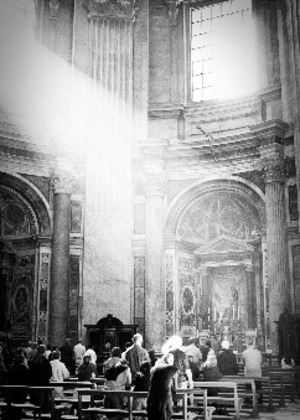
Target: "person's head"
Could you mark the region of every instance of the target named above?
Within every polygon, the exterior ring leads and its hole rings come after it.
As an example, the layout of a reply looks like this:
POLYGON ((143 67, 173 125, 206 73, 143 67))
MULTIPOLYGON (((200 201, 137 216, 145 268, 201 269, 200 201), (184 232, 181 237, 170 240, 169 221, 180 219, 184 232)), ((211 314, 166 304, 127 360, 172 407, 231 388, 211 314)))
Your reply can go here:
POLYGON ((78 343, 82 344, 83 342, 83 338, 81 337, 78 339, 78 343))
POLYGON ((131 342, 126 342, 125 345, 125 350, 129 348, 131 346, 131 342))
POLYGON ((46 351, 46 346, 44 344, 40 344, 37 349, 37 355, 44 355, 46 351))
POLYGON ((69 345, 71 344, 71 340, 68 336, 65 340, 65 342, 68 346, 69 345))
POLYGON ((121 349, 119 347, 115 347, 113 348, 111 353, 112 357, 119 357, 120 359, 121 355, 121 349))
POLYGON ((146 361, 144 361, 140 366, 140 372, 144 375, 149 375, 150 373, 151 366, 150 362, 146 361))
POLYGON ((249 340, 248 343, 248 347, 250 347, 254 346, 254 344, 252 340, 249 340))
POLYGON ((228 350, 230 346, 230 344, 228 340, 224 340, 223 342, 222 340, 222 349, 228 350))
POLYGON ((14 361, 14 365, 17 366, 18 366, 25 363, 25 358, 24 354, 18 354, 15 359, 14 361))
POLYGON ((292 365, 292 360, 290 356, 285 356, 283 360, 286 365, 292 365))
POLYGON ((208 355, 207 360, 205 364, 208 367, 213 367, 217 366, 217 360, 215 356, 216 355, 208 355))
POLYGON ((86 366, 87 365, 90 363, 90 355, 87 355, 87 354, 83 356, 83 362, 86 366))
POLYGON ((61 356, 61 355, 60 351, 56 350, 57 351, 53 351, 52 354, 52 359, 55 360, 59 360, 61 356))
POLYGON ((170 365, 173 365, 174 363, 174 355, 171 353, 167 353, 163 355, 162 360, 166 363, 170 365))
POLYGON ((195 337, 191 337, 190 339, 189 337, 188 344, 190 345, 194 344, 195 346, 197 342, 197 338, 195 337))
POLYGON ((139 345, 141 346, 143 342, 143 338, 141 334, 140 333, 136 333, 133 338, 135 344, 139 345))

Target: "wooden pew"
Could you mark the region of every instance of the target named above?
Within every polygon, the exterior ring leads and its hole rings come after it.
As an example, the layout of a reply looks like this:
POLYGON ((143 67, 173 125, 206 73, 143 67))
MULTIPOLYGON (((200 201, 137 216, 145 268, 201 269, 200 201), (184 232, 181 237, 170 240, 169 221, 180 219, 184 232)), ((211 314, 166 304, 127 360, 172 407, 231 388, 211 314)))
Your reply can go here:
POLYGON ((18 410, 32 412, 32 418, 41 420, 43 418, 47 418, 51 419, 54 418, 55 411, 54 396, 54 387, 50 386, 40 386, 8 385, 2 385, 0 388, 4 395, 7 403, 7 411, 9 419, 13 419, 13 411, 18 410), (47 407, 47 413, 43 413, 44 409, 45 408, 40 405, 33 404, 29 402, 27 397, 37 393, 46 395, 49 403, 49 407, 47 407), (19 399, 22 393, 22 402, 17 402, 19 399))
MULTIPOLYGON (((248 379, 261 382, 262 386, 262 387, 261 391, 256 389, 257 403, 257 409, 259 405, 259 404, 258 400, 262 393, 263 396, 267 395, 268 407, 268 411, 274 411, 273 400, 273 392, 271 388, 271 381, 269 376, 257 377, 252 376, 254 377, 247 377, 248 379)), ((240 378, 246 378, 242 375, 237 375, 229 376, 227 375, 223 377, 223 380, 228 380, 235 379, 235 377, 238 381, 240 378)), ((242 394, 238 393, 241 397, 245 398, 242 394)), ((237 382, 240 383, 244 383, 241 381, 237 382)), ((253 387, 252 389, 252 395, 253 393, 253 387)))
MULTIPOLYGON (((240 420, 240 412, 242 407, 243 401, 238 395, 237 383, 229 381, 206 382, 194 381, 194 389, 200 388, 202 389, 217 388, 219 389, 224 387, 224 391, 231 390, 232 396, 228 397, 220 396, 219 395, 215 396, 207 396, 207 404, 217 404, 220 406, 226 406, 226 408, 233 409, 233 416, 236 420, 240 420)), ((217 413, 212 413, 213 418, 222 418, 222 415, 218 415, 217 413)), ((195 399, 195 393, 194 395, 194 401, 195 399)), ((188 408, 191 409, 191 407, 188 408)))
MULTIPOLYGON (((78 420, 81 420, 85 414, 101 414, 105 415, 110 414, 120 414, 125 416, 130 420, 132 420, 136 417, 143 417, 147 418, 147 410, 134 410, 134 402, 136 398, 148 398, 148 392, 139 392, 120 390, 94 389, 78 389, 78 420), (122 409, 114 409, 106 408, 102 405, 96 405, 96 401, 102 401, 106 396, 117 396, 126 397, 128 400, 128 405, 122 409), (88 408, 83 408, 84 397, 90 397, 90 404, 88 408)), ((177 419, 188 420, 188 414, 187 395, 192 391, 180 389, 175 392, 175 399, 181 401, 181 405, 177 405, 172 416, 172 419, 177 419)), ((206 396, 206 392, 204 392, 205 397, 204 400, 204 410, 203 417, 201 416, 204 420, 209 420, 207 416, 206 396)))
MULTIPOLYGON (((226 382, 230 381, 231 382, 235 382, 238 386, 238 395, 240 398, 247 399, 251 399, 252 403, 252 413, 250 413, 254 416, 258 416, 258 409, 257 404, 258 398, 256 390, 256 384, 254 379, 248 377, 244 377, 239 375, 234 375, 230 376, 226 375, 221 380, 221 382, 226 382), (246 389, 246 385, 250 385, 251 387, 251 392, 247 392, 246 389)), ((220 393, 220 395, 224 395, 228 393, 220 393)), ((245 408, 243 408, 243 411, 245 411, 245 408)))
POLYGON ((295 402, 295 398, 296 394, 300 396, 300 372, 299 367, 294 368, 290 369, 282 369, 278 367, 276 368, 263 368, 263 376, 269 376, 271 383, 271 388, 273 392, 273 401, 279 400, 279 407, 285 407, 285 400, 289 399, 291 403, 295 402))

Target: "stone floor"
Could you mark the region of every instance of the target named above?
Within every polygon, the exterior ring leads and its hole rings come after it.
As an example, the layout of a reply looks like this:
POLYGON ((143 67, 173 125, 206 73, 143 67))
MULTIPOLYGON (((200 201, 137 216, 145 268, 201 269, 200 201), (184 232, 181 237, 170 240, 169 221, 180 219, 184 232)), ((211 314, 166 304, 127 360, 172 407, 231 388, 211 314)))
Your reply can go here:
POLYGON ((300 401, 299 399, 294 403, 287 403, 285 408, 277 408, 277 406, 275 411, 271 413, 265 412, 261 412, 259 415, 259 420, 300 420, 300 401))

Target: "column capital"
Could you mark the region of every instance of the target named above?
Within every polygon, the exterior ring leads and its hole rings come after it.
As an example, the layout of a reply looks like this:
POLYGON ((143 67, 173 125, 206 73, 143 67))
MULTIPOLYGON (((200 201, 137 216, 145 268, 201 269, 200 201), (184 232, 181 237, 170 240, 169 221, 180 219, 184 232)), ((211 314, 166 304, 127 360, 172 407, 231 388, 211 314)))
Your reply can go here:
POLYGON ((135 14, 135 0, 84 0, 83 4, 88 13, 89 19, 98 18, 107 19, 111 19, 134 20, 135 14))
POLYGON ((260 163, 261 168, 264 172, 265 183, 272 182, 284 182, 286 174, 286 166, 284 160, 284 146, 277 143, 265 145, 259 148, 261 158, 260 163))
POLYGON ((58 8, 59 10, 60 2, 57 0, 51 0, 49 1, 50 19, 53 20, 57 21, 58 8))
POLYGON ((71 194, 73 189, 74 183, 74 177, 70 168, 66 167, 56 167, 53 171, 51 175, 52 184, 55 193, 64 193, 72 195, 71 194))
POLYGON ((168 14, 170 19, 171 25, 172 27, 176 27, 177 23, 177 17, 180 5, 183 3, 183 0, 164 0, 164 4, 165 4, 168 10, 168 14))

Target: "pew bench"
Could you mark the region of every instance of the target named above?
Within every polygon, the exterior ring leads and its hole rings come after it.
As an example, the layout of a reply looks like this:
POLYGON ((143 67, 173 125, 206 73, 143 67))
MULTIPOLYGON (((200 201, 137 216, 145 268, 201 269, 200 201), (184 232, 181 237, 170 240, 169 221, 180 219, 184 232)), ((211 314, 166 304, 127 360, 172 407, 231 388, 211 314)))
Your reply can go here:
POLYGON ((295 402, 295 398, 296 394, 300 397, 300 373, 299 366, 291 369, 281 369, 280 367, 272 368, 263 368, 263 376, 269 376, 271 383, 271 388, 273 392, 273 401, 278 403, 280 407, 284 407, 286 400, 290 400, 291 403, 295 402))
POLYGON ((40 420, 43 419, 53 419, 55 415, 54 390, 54 387, 50 386, 36 386, 14 385, 2 385, 0 388, 5 398, 7 406, 6 411, 9 419, 14 419, 14 412, 18 411, 26 413, 26 418, 31 418, 40 420), (48 402, 45 404, 34 404, 30 402, 30 397, 33 396, 41 401, 48 402))
POLYGON ((196 390, 201 389, 218 388, 219 392, 217 396, 210 396, 208 391, 207 399, 207 403, 208 407, 211 405, 216 405, 220 410, 220 407, 225 408, 228 412, 229 416, 227 415, 225 416, 217 412, 219 411, 217 410, 211 414, 213 419, 232 418, 239 420, 243 403, 243 398, 239 397, 238 392, 237 383, 228 381, 204 382, 194 381, 193 400, 193 405, 187 407, 189 411, 196 411, 202 403, 203 397, 197 395, 196 390), (223 387, 225 393, 230 389, 230 396, 225 396, 219 395, 220 391, 223 387))
MULTIPOLYGON (((226 375, 219 381, 223 382, 228 381, 237 383, 238 396, 243 399, 245 403, 250 400, 252 404, 252 408, 249 413, 253 416, 258 416, 258 397, 255 380, 251 378, 238 375, 226 375), (248 392, 245 385, 249 385, 251 388, 248 392)), ((227 392, 222 392, 218 395, 228 396, 232 394, 227 392)), ((242 410, 244 413, 248 411, 244 406, 242 410)))

